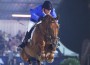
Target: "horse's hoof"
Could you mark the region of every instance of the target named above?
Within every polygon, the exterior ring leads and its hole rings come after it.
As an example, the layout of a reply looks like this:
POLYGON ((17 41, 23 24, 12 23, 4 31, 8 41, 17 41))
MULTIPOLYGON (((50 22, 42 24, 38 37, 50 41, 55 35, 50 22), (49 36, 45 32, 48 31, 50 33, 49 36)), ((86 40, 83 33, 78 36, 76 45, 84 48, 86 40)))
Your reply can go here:
POLYGON ((53 59, 47 59, 48 64, 49 63, 51 63, 55 60, 53 59))
POLYGON ((54 54, 52 53, 47 53, 46 56, 47 59, 53 59, 54 58, 54 54))
POLYGON ((54 54, 53 53, 49 55, 49 58, 52 59, 54 58, 54 54))
POLYGON ((52 63, 54 60, 54 54, 49 54, 48 56, 48 53, 46 58, 48 63, 52 63))
POLYGON ((40 58, 38 59, 41 61, 45 61, 45 54, 41 54, 40 58))
POLYGON ((45 54, 44 53, 40 55, 42 56, 40 57, 45 58, 45 54))

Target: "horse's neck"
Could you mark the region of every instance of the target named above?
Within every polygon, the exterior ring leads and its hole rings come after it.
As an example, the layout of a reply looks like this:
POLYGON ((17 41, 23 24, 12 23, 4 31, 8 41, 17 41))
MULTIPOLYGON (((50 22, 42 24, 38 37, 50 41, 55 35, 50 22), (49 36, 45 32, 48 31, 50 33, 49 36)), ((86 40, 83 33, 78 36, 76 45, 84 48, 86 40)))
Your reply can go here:
POLYGON ((42 24, 38 24, 37 26, 37 30, 41 31, 40 32, 40 34, 43 34, 43 28, 42 24))

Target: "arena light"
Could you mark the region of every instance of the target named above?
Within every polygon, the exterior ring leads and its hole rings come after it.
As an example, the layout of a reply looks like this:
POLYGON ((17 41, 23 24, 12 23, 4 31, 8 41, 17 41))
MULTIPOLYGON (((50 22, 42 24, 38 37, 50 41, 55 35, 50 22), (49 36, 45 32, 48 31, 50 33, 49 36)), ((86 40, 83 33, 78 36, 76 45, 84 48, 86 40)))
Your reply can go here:
POLYGON ((30 19, 31 15, 23 14, 12 14, 12 17, 19 17, 26 18, 24 17, 28 18, 29 17, 30 19))

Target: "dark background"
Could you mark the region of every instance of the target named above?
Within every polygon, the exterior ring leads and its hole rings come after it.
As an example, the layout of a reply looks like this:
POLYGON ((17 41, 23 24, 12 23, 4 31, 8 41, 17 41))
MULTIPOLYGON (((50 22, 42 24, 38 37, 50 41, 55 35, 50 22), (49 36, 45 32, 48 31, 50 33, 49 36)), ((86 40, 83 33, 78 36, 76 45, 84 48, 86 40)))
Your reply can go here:
POLYGON ((60 39, 63 44, 67 47, 73 51, 77 52, 78 53, 82 52, 81 51, 82 42, 86 39, 89 39, 90 37, 90 17, 89 19, 90 15, 89 0, 64 0, 59 4, 60 8, 59 6, 57 10, 58 14, 60 14, 60 39))

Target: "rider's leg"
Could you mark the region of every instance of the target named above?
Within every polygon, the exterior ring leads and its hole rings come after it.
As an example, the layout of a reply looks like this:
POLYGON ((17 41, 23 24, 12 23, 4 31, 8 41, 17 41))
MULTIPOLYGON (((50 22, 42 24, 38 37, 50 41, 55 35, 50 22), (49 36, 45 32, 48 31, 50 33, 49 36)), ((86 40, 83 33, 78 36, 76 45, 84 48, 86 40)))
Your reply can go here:
POLYGON ((28 31, 27 31, 24 39, 21 45, 19 45, 20 48, 24 48, 28 41, 29 38, 30 40, 31 34, 31 33, 34 28, 35 23, 33 22, 29 22, 28 31))
POLYGON ((24 39, 21 45, 18 46, 22 48, 23 48, 23 46, 24 48, 28 40, 29 32, 27 31, 24 39))

